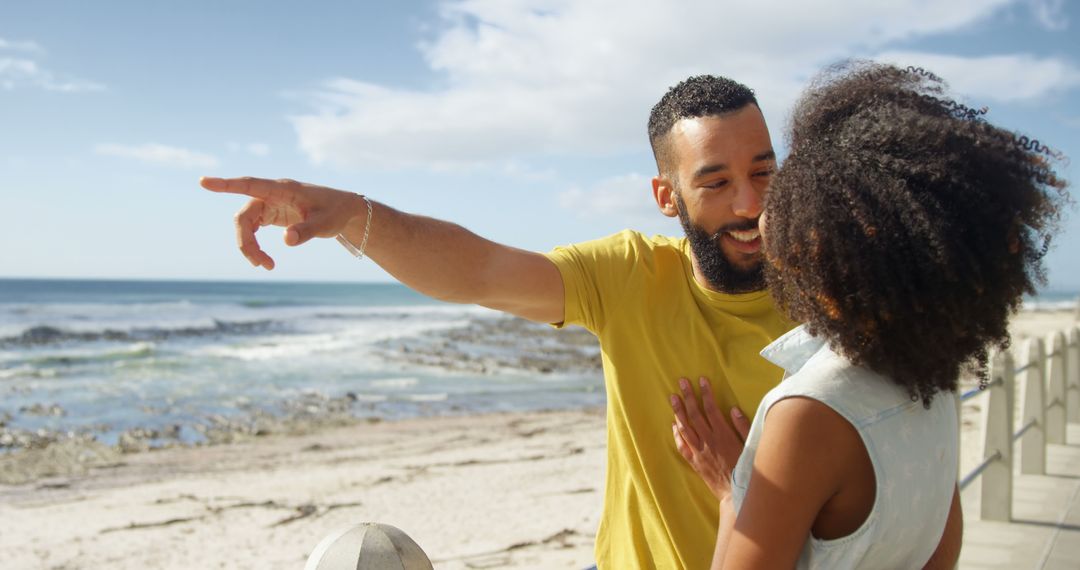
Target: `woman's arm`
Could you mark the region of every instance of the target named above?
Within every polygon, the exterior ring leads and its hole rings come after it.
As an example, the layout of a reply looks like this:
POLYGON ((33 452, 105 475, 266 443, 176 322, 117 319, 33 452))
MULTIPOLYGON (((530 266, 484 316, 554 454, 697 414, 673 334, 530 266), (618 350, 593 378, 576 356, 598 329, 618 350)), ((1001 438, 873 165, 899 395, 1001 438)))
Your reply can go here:
MULTIPOLYGON (((728 512, 722 509, 713 568, 766 569, 794 567, 805 543, 827 503, 842 490, 852 471, 857 471, 867 456, 862 441, 854 427, 829 407, 815 400, 797 397, 782 400, 768 409, 765 426, 755 457, 752 474, 742 506, 736 519, 733 509, 728 512)), ((841 525, 853 526, 856 530, 862 521, 841 521, 841 525)))
POLYGON ((957 566, 961 550, 963 537, 963 515, 961 506, 959 490, 956 486, 950 509, 943 535, 936 550, 923 568, 923 570, 953 570, 957 566))
POLYGON ((720 568, 734 527, 737 515, 730 493, 720 500, 719 507, 719 527, 717 539, 714 549, 712 568, 720 568))

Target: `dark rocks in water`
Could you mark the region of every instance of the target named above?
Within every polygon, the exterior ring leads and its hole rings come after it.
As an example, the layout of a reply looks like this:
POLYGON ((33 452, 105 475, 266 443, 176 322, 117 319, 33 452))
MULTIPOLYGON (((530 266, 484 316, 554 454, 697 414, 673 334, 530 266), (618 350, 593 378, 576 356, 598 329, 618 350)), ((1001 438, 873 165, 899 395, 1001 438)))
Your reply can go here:
POLYGON ((598 341, 591 333, 576 326, 559 330, 515 317, 475 318, 465 327, 429 332, 417 337, 384 341, 376 345, 381 356, 390 361, 484 375, 519 372, 542 374, 569 373, 600 373, 602 368, 598 341))
POLYGON ((45 344, 54 342, 64 337, 66 333, 59 329, 53 327, 43 326, 39 326, 28 329, 20 335, 11 339, 16 344, 26 345, 45 344))
POLYGON ((35 416, 50 416, 61 417, 66 415, 67 413, 60 405, 56 404, 47 405, 39 403, 28 406, 24 406, 19 409, 19 413, 35 416))
POLYGON ((57 431, 43 429, 33 430, 27 430, 11 428, 0 428, 0 449, 43 449, 65 438, 65 434, 57 431))
POLYGON ((118 439, 117 448, 124 453, 130 453, 147 451, 153 448, 152 444, 163 440, 174 441, 179 441, 182 429, 181 425, 173 424, 160 429, 142 428, 133 428, 121 433, 118 439))
MULTIPOLYGON (((269 436, 303 434, 327 428, 383 421, 378 417, 370 417, 376 406, 354 391, 335 396, 312 392, 294 396, 270 410, 239 400, 229 413, 183 419, 181 424, 161 426, 175 410, 170 406, 143 406, 143 412, 155 418, 150 426, 118 428, 106 426, 78 428, 77 432, 44 429, 26 430, 10 426, 19 416, 63 416, 63 408, 47 403, 27 405, 14 416, 0 410, 0 481, 32 477, 12 457, 36 457, 34 473, 66 473, 88 468, 99 460, 82 461, 78 449, 85 448, 87 457, 115 463, 122 454, 143 452, 163 447, 213 445, 269 436), (116 445, 106 445, 98 439, 116 437, 116 445), (20 470, 21 475, 4 475, 4 468, 20 470)), ((375 346, 387 360, 474 374, 595 374, 599 379, 601 369, 599 345, 591 333, 577 328, 558 330, 519 319, 480 317, 461 328, 431 332, 410 338, 387 340, 375 346)), ((53 344, 121 338, 127 340, 153 340, 170 336, 194 336, 259 333, 285 326, 282 322, 263 321, 255 323, 216 322, 213 327, 165 330, 72 332, 49 327, 36 327, 19 336, 0 340, 0 347, 13 343, 53 344)), ((437 408, 456 413, 468 409, 450 401, 436 405, 414 402, 422 414, 437 408)))

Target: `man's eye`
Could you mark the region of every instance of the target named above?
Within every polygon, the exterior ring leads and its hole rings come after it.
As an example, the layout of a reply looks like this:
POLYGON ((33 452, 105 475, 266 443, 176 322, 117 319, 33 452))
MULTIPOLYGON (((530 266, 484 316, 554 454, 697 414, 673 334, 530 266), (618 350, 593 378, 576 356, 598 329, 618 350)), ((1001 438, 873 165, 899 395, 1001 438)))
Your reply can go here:
POLYGON ((723 187, 728 184, 728 180, 719 180, 717 181, 711 182, 703 185, 704 188, 711 189, 718 189, 723 187))
POLYGON ((768 170, 762 171, 755 173, 755 176, 762 177, 766 177, 771 176, 775 173, 775 169, 770 169, 768 170))

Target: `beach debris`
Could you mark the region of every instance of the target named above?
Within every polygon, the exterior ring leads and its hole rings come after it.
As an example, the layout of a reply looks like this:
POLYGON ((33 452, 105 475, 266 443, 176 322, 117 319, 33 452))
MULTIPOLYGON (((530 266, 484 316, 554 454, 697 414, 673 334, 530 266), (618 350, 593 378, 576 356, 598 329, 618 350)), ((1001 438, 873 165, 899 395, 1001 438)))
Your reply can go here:
POLYGON ((112 527, 101 530, 101 534, 127 530, 136 530, 161 527, 197 521, 206 518, 205 514, 204 516, 175 518, 157 522, 139 523, 132 523, 123 527, 112 527))
POLYGON ((569 548, 573 547, 572 540, 574 537, 581 536, 579 532, 573 529, 564 528, 564 529, 550 536, 539 541, 526 541, 514 544, 506 548, 507 551, 516 550, 533 546, 544 545, 555 545, 561 548, 569 548))
POLYGON ((127 525, 118 527, 110 527, 100 530, 101 534, 123 531, 147 529, 201 521, 221 514, 227 511, 252 508, 290 510, 296 513, 269 525, 272 527, 279 526, 310 517, 317 517, 336 509, 362 506, 359 502, 319 504, 309 503, 294 505, 273 500, 253 501, 231 497, 201 498, 188 494, 183 494, 171 500, 159 500, 154 504, 163 504, 181 501, 193 501, 203 503, 207 513, 195 516, 170 518, 162 521, 132 522, 127 525), (225 504, 216 504, 220 500, 232 501, 225 504))
POLYGON ((513 565, 513 552, 539 547, 549 548, 553 547, 567 549, 592 541, 594 537, 570 528, 563 529, 543 539, 523 541, 514 543, 502 549, 477 553, 445 560, 436 560, 436 562, 445 562, 451 560, 463 560, 466 567, 475 569, 503 568, 513 565))
POLYGON ((281 526, 287 524, 315 515, 319 512, 319 508, 316 505, 308 503, 295 507, 296 514, 273 523, 271 526, 281 526))

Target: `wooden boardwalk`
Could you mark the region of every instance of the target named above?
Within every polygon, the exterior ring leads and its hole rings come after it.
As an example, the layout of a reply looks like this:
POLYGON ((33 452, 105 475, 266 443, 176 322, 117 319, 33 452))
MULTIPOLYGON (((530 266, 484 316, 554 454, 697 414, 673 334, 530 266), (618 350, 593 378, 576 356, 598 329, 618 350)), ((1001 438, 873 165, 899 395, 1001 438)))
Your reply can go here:
POLYGON ((1080 424, 1070 423, 1067 427, 1067 444, 1047 445, 1047 475, 1020 475, 1018 463, 1014 475, 1012 520, 1008 522, 979 521, 981 481, 976 481, 962 493, 962 499, 965 516, 964 542, 959 569, 1031 569, 1080 570, 1080 424))

